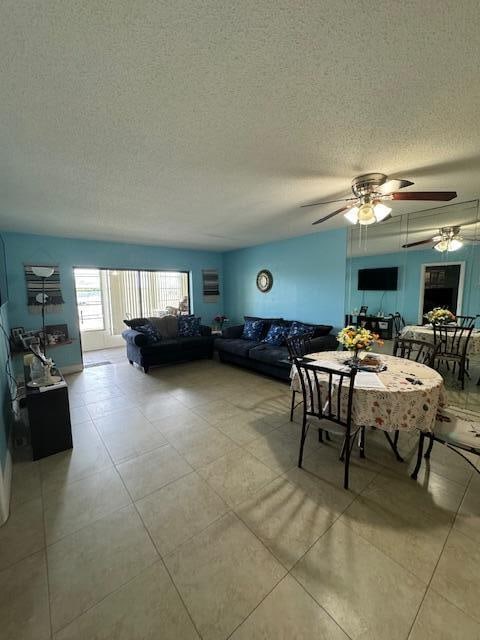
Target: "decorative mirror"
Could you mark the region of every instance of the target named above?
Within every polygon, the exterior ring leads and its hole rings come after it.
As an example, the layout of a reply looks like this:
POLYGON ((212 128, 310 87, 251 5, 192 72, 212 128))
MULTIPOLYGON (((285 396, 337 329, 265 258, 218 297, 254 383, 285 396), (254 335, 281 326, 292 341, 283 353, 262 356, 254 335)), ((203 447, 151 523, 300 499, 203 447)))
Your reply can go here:
POLYGON ((256 281, 257 287, 261 292, 265 293, 271 290, 273 283, 273 278, 272 274, 269 270, 263 269, 257 274, 256 281))

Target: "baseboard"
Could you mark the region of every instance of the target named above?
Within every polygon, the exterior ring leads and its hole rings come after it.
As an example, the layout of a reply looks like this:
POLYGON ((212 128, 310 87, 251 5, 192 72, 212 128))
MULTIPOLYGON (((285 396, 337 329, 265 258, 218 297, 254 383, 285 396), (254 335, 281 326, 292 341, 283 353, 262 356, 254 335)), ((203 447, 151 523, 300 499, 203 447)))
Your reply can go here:
POLYGON ((63 375, 66 375, 83 371, 83 365, 84 364, 80 363, 79 364, 69 365, 64 367, 60 367, 60 370, 63 375))
POLYGON ((4 524, 8 518, 9 514, 11 489, 12 473, 12 459, 9 446, 6 454, 5 465, 2 476, 0 478, 0 526, 4 524))

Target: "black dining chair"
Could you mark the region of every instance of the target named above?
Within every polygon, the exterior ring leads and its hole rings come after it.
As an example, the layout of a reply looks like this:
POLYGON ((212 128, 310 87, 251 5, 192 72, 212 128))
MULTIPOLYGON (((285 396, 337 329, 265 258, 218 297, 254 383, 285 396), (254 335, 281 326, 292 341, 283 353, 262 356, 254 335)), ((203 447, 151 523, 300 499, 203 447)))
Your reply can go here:
POLYGON ((456 322, 458 326, 466 328, 474 327, 475 322, 476 320, 476 316, 467 316, 457 315, 456 318, 456 322))
POLYGON ((440 348, 439 344, 436 345, 430 342, 405 338, 399 338, 397 337, 394 342, 393 351, 394 356, 415 361, 433 368, 436 354, 437 354, 440 348))
POLYGON ((344 437, 343 447, 340 459, 344 462, 344 488, 349 489, 349 469, 351 452, 356 436, 361 429, 357 427, 352 434, 352 414, 355 377, 357 372, 355 368, 340 371, 323 366, 313 365, 294 356, 294 363, 297 370, 302 390, 303 402, 303 414, 298 463, 298 467, 302 467, 305 440, 310 427, 317 423, 319 430, 325 430, 325 423, 329 422, 340 427, 340 431, 344 437))
POLYGON ((393 322, 395 334, 396 337, 400 336, 401 333, 403 329, 406 325, 405 321, 403 317, 399 312, 395 312, 393 316, 393 322))
MULTIPOLYGON (((311 352, 311 341, 313 337, 313 333, 305 333, 307 334, 297 335, 286 339, 286 343, 289 355, 289 359, 293 363, 295 357, 297 358, 301 358, 311 352)), ((300 405, 302 401, 296 403, 296 391, 292 389, 292 393, 290 415, 290 422, 292 422, 295 408, 300 405)))
POLYGON ((434 339, 434 344, 439 347, 434 360, 439 363, 445 362, 449 370, 449 363, 453 364, 453 373, 455 373, 455 369, 458 363, 459 370, 458 377, 463 391, 465 384, 465 375, 467 375, 467 358, 469 343, 473 329, 473 325, 468 328, 457 325, 451 325, 439 324, 433 323, 434 339))
POLYGON ((422 463, 422 456, 429 460, 434 442, 440 442, 459 455, 480 474, 480 470, 469 459, 465 454, 469 453, 480 456, 480 414, 452 406, 442 407, 438 412, 434 428, 432 433, 420 432, 416 466, 411 475, 412 479, 416 479, 422 463), (423 456, 424 443, 426 438, 430 441, 427 451, 423 456))

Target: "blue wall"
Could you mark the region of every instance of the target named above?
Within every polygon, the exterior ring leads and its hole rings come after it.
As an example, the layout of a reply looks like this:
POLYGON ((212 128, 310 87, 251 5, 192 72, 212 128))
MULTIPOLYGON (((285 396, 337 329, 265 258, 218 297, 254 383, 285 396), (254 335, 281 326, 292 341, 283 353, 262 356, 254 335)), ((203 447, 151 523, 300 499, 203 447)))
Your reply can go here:
POLYGON ((224 253, 224 274, 226 309, 227 314, 233 322, 242 320, 244 315, 254 315, 270 317, 280 317, 310 322, 331 324, 336 327, 343 326, 345 290, 347 230, 342 229, 310 235, 224 253), (272 272, 274 280, 273 288, 267 293, 261 293, 256 286, 256 275, 264 267, 272 272))
MULTIPOLYGON (((220 281, 222 285, 222 253, 177 249, 173 248, 70 239, 57 237, 9 233, 5 233, 5 238, 7 261, 7 271, 9 290, 9 319, 11 327, 21 326, 27 329, 39 329, 41 324, 40 316, 28 312, 25 279, 23 265, 28 264, 58 264, 60 268, 61 287, 65 303, 60 313, 49 313, 46 318, 47 324, 67 323, 70 335, 77 338, 79 333, 75 295, 73 267, 98 267, 124 269, 136 269, 181 270, 191 272, 193 312, 206 324, 210 324, 214 316, 223 311, 224 306, 222 294, 218 303, 212 304, 203 302, 202 285, 202 269, 217 268, 220 273, 220 281)), ((80 345, 78 339, 72 344, 56 348, 53 354, 56 362, 60 367, 81 364, 80 345)))
POLYGON ((0 480, 3 475, 5 468, 8 441, 11 424, 11 397, 9 382, 6 371, 7 369, 7 361, 9 357, 9 350, 8 341, 5 335, 9 336, 9 326, 7 314, 7 304, 0 306, 0 320, 1 326, 5 332, 1 331, 0 340, 0 437, 0 480))
POLYGON ((465 262, 465 278, 462 310, 464 315, 476 315, 480 313, 480 247, 471 245, 452 253, 441 254, 432 249, 418 250, 388 254, 353 258, 348 261, 348 274, 352 290, 347 286, 346 308, 351 311, 355 308, 359 309, 362 304, 368 305, 369 312, 377 313, 383 292, 373 291, 357 291, 358 275, 358 270, 364 268, 390 267, 399 266, 399 291, 386 292, 382 306, 384 313, 401 312, 407 322, 417 324, 419 302, 421 265, 429 263, 456 262, 465 262))

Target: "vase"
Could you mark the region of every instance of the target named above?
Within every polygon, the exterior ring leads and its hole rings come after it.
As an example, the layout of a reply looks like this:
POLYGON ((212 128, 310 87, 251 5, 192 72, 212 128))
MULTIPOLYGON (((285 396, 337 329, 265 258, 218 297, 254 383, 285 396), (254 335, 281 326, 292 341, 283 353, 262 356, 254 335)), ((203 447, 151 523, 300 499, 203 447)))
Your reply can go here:
POLYGON ((353 349, 355 350, 351 350, 351 357, 344 363, 352 367, 356 367, 358 368, 361 363, 361 360, 359 356, 361 350, 359 349, 353 349))

